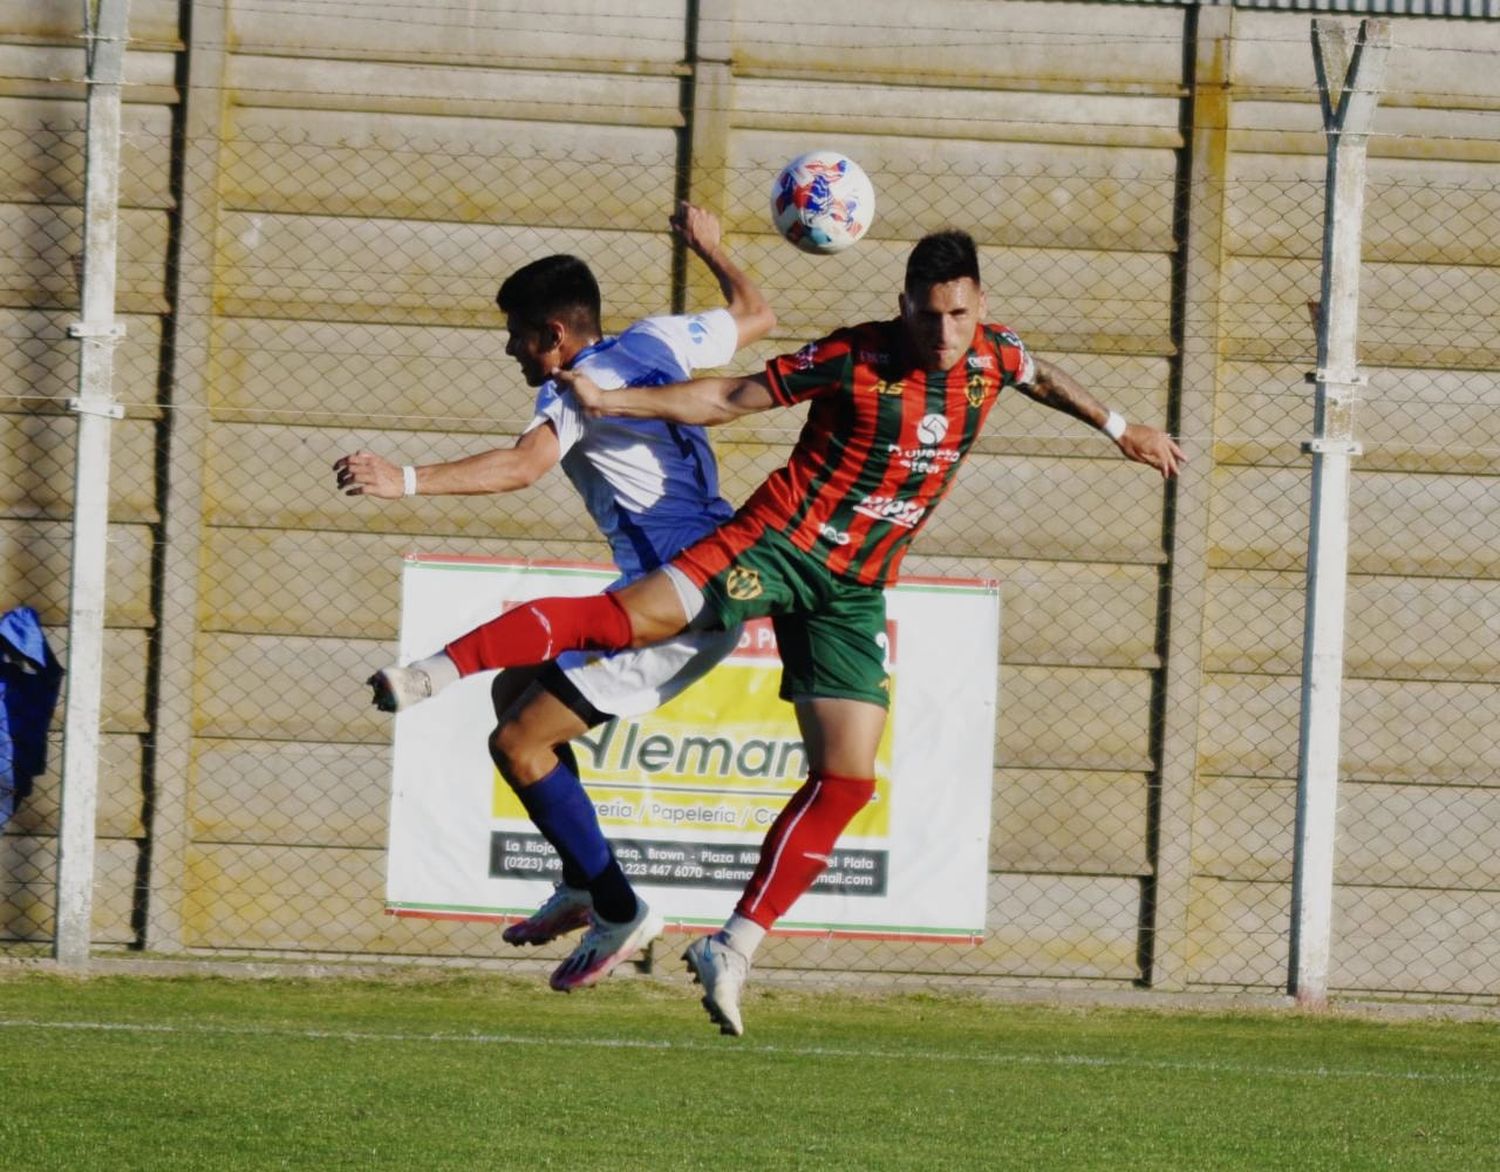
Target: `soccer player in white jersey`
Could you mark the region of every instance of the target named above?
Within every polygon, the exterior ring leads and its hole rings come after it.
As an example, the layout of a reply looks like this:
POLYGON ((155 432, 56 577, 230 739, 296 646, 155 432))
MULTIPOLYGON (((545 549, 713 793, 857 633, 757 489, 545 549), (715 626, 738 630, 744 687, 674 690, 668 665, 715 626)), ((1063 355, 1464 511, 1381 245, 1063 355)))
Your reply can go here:
MULTIPOLYGON (((760 289, 726 256, 716 216, 684 202, 670 221, 673 230, 718 279, 727 307, 696 314, 643 319, 612 339, 602 336, 600 290, 586 263, 567 255, 546 256, 515 271, 496 296, 510 336, 506 349, 530 386, 539 387, 534 417, 514 444, 446 463, 401 467, 374 453, 359 450, 334 463, 338 486, 347 494, 393 499, 408 495, 499 493, 525 488, 559 462, 609 543, 624 584, 652 571, 734 513, 719 493, 716 463, 702 428, 653 421, 591 419, 547 375, 556 368, 586 370, 602 387, 651 386, 680 381, 692 371, 726 364, 738 348, 766 335, 776 320, 760 289)), ((664 921, 633 891, 600 828, 594 807, 583 787, 569 741, 614 716, 637 715, 659 706, 702 675, 734 648, 739 631, 694 632, 655 646, 604 657, 573 652, 540 667, 502 672, 491 688, 498 722, 490 738, 490 754, 538 828, 563 860, 563 880, 533 916, 507 928, 502 937, 511 944, 542 944, 587 925, 581 944, 551 975, 551 987, 565 991, 594 984, 661 933, 664 921)), ((405 668, 385 668, 370 678, 376 706, 392 712, 431 695, 459 677, 458 667, 442 653, 405 668)))

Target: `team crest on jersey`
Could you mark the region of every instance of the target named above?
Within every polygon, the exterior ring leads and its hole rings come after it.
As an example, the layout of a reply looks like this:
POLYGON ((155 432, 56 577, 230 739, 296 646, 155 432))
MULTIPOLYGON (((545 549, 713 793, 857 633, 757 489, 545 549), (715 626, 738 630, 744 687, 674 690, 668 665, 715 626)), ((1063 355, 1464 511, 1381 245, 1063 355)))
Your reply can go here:
POLYGON ((726 592, 731 599, 738 601, 747 601, 760 596, 764 591, 757 571, 737 566, 731 569, 726 580, 726 592))
POLYGON ((980 408, 985 400, 987 389, 987 380, 983 373, 976 371, 969 375, 966 385, 966 399, 971 408, 980 408))

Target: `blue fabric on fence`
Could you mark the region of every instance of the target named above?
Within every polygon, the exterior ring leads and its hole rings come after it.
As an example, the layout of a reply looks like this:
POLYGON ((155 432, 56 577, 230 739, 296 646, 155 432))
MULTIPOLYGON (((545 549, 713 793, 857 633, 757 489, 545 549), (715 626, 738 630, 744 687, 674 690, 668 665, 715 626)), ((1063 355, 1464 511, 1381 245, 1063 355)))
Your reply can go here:
POLYGON ((60 688, 62 669, 49 647, 38 616, 32 608, 22 606, 0 615, 0 827, 8 821, 17 803, 30 795, 34 779, 46 769, 47 737, 60 688))

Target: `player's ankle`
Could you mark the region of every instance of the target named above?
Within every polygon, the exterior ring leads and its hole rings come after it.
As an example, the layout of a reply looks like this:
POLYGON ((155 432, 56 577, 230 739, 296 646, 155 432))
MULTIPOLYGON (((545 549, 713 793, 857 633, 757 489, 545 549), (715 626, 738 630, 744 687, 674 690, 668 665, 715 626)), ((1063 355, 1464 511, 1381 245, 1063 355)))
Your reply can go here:
POLYGON ((733 913, 726 922, 724 926, 716 935, 721 942, 741 955, 748 961, 753 959, 754 955, 767 933, 767 929, 754 921, 737 913, 733 913))
POLYGON ((408 667, 426 672, 431 682, 431 694, 435 695, 444 688, 458 681, 460 674, 458 667, 444 650, 433 655, 413 661, 408 667))

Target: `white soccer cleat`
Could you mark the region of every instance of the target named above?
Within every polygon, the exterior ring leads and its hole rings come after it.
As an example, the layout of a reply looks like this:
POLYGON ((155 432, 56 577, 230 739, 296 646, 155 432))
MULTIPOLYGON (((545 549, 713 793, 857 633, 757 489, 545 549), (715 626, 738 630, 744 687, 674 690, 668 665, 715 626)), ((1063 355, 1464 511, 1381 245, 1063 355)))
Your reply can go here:
POLYGON ((586 889, 575 888, 563 883, 556 883, 552 893, 530 917, 504 928, 502 939, 510 945, 542 945, 585 926, 591 921, 592 897, 586 889))
POLYGON ((740 996, 750 968, 749 959, 712 936, 704 936, 694 941, 684 953, 684 959, 696 982, 703 986, 704 992, 701 1002, 713 1022, 719 1025, 722 1034, 740 1036, 744 1033, 740 1010, 740 996))
POLYGON ((552 974, 549 983, 554 990, 566 992, 596 984, 607 976, 616 967, 661 935, 665 926, 663 917, 651 909, 644 900, 637 897, 637 915, 628 923, 612 924, 591 913, 591 927, 574 950, 552 974))
POLYGON ((393 666, 379 670, 366 681, 373 691, 373 704, 380 711, 392 713, 408 709, 434 695, 436 690, 429 673, 421 668, 393 666))
POLYGON ((387 712, 403 711, 431 697, 460 679, 460 671, 446 651, 440 651, 404 666, 393 666, 379 670, 366 681, 373 691, 373 703, 377 709, 387 712))

